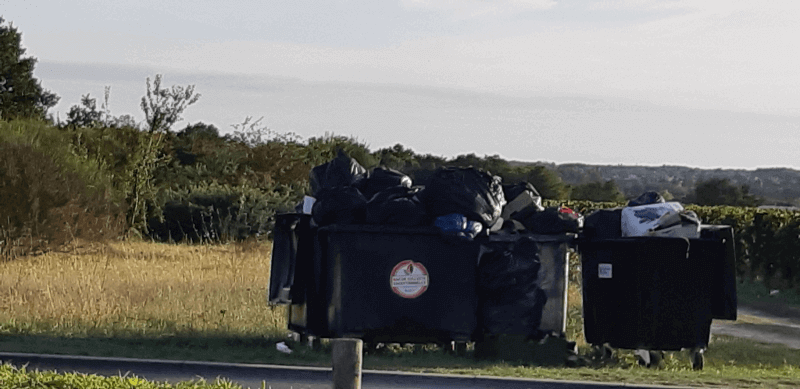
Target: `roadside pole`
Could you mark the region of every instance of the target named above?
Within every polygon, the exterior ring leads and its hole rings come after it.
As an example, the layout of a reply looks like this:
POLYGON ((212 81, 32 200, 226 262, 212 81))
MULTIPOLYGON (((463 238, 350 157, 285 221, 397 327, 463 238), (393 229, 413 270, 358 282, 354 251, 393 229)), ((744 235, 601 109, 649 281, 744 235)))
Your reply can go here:
POLYGON ((363 341, 360 339, 341 338, 343 339, 332 339, 333 351, 332 349, 333 385, 334 389, 361 389, 362 365, 362 359, 363 341))

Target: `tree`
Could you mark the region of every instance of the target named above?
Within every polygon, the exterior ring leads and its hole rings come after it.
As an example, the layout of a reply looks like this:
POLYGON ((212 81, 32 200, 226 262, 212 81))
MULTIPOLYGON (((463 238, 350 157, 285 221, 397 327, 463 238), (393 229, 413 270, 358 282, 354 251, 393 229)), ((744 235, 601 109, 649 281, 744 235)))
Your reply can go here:
POLYGON ((479 157, 473 153, 468 154, 463 154, 458 156, 447 163, 451 166, 464 167, 471 166, 485 170, 494 175, 502 175, 510 169, 508 162, 500 157, 499 155, 479 157))
POLYGON ((4 25, 4 19, 0 16, 0 119, 31 118, 38 118, 45 119, 47 110, 57 104, 59 97, 53 93, 42 88, 38 79, 33 76, 33 72, 37 59, 30 57, 23 57, 25 49, 21 47, 21 35, 12 24, 4 25))
POLYGON ((218 128, 212 124, 206 124, 202 122, 197 123, 187 125, 184 129, 178 132, 178 137, 184 137, 193 139, 202 138, 217 140, 220 137, 218 128))
POLYGON ((572 190, 571 198, 574 200, 587 200, 597 202, 621 202, 626 199, 613 179, 605 182, 592 182, 575 186, 572 190))
POLYGON ((543 165, 529 165, 517 166, 510 168, 505 172, 501 174, 504 183, 512 184, 520 182, 527 182, 533 185, 542 197, 546 199, 568 199, 569 190, 556 172, 543 165))
POLYGON ((731 183, 729 179, 724 178, 722 179, 711 179, 704 181, 699 181, 695 187, 693 202, 699 205, 718 205, 741 206, 748 206, 753 207, 761 204, 763 200, 749 193, 750 187, 746 185, 737 186, 731 183))
POLYGON ((169 132, 169 130, 174 124, 182 119, 181 115, 187 107, 197 102, 200 96, 194 92, 194 85, 190 85, 186 87, 177 86, 173 86, 169 89, 161 87, 161 80, 162 76, 159 74, 154 77, 152 85, 149 76, 147 79, 147 90, 146 95, 142 97, 141 103, 141 107, 145 114, 145 120, 150 133, 163 132, 169 132))
POLYGON ((123 115, 118 117, 112 116, 109 106, 109 102, 111 87, 106 85, 104 92, 104 100, 99 110, 97 106, 97 100, 88 94, 82 96, 80 105, 73 105, 68 112, 66 126, 74 128, 77 127, 99 127, 118 128, 126 127, 139 128, 134 118, 129 115, 123 115))
POLYGON ((419 166, 419 163, 416 159, 415 153, 411 149, 407 149, 399 143, 392 147, 380 149, 372 154, 379 160, 379 164, 383 166, 399 170, 402 170, 419 166))
POLYGON ((539 165, 525 167, 526 172, 525 172, 523 180, 532 184, 537 190, 543 198, 550 199, 566 199, 569 193, 569 189, 564 183, 557 173, 547 167, 539 165))
POLYGON ((98 111, 97 108, 96 99, 90 97, 90 93, 82 96, 80 105, 73 105, 70 109, 67 115, 67 126, 76 127, 89 127, 101 124, 102 123, 103 115, 102 111, 98 111))

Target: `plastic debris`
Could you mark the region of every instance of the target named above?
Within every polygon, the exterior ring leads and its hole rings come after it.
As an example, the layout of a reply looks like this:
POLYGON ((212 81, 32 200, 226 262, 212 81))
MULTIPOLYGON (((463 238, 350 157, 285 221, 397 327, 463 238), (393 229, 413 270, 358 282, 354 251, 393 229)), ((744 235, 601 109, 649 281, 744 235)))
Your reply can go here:
POLYGON ((276 344, 276 349, 281 352, 286 354, 290 354, 294 351, 287 346, 285 342, 280 342, 276 344))

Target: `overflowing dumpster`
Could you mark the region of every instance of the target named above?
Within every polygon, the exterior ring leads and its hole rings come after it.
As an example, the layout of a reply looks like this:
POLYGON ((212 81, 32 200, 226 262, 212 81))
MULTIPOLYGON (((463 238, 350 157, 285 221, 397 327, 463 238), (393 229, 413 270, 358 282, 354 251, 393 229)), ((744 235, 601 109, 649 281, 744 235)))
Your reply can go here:
POLYGON ((703 354, 709 343, 711 319, 735 320, 737 307, 734 262, 733 231, 729 226, 700 226, 699 238, 663 237, 626 237, 592 236, 581 240, 579 245, 582 267, 582 283, 584 331, 587 343, 599 346, 648 351, 648 359, 659 357, 655 351, 690 349, 693 368, 702 369, 704 361, 703 354))
POLYGON ((290 305, 289 328, 301 334, 327 338, 356 337, 368 342, 429 343, 467 342, 483 339, 484 334, 523 334, 533 337, 548 334, 564 334, 566 322, 567 255, 575 234, 545 235, 524 234, 500 235, 482 240, 465 240, 442 234, 438 228, 364 225, 330 225, 318 228, 301 225, 309 220, 301 214, 277 215, 271 282, 282 287, 270 287, 270 302, 290 305), (278 243, 277 239, 296 240, 312 248, 310 255, 302 249, 285 250, 286 243, 278 243), (290 227, 294 234, 278 231, 290 227), (509 257, 513 263, 502 262, 509 257))

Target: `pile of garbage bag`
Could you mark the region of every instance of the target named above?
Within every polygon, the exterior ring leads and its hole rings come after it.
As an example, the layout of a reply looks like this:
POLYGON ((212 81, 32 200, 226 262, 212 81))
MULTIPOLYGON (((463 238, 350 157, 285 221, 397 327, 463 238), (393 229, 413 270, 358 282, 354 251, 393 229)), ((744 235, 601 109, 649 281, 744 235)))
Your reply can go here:
POLYGON ((642 236, 665 237, 699 238, 701 231, 701 221, 695 212, 685 210, 679 202, 672 201, 668 202, 656 192, 651 191, 643 194, 637 198, 628 202, 625 207, 597 210, 586 217, 582 231, 585 238, 592 239, 615 239, 623 237, 635 237, 642 236))
POLYGON ((297 208, 298 213, 310 213, 316 225, 321 226, 332 224, 373 224, 407 226, 438 226, 443 234, 469 239, 496 233, 518 233, 526 231, 539 234, 577 233, 582 223, 582 216, 559 207, 544 208, 540 195, 530 183, 503 184, 501 178, 481 169, 470 167, 446 167, 437 169, 427 180, 425 185, 414 185, 410 177, 399 171, 384 167, 368 170, 340 150, 337 157, 327 163, 314 167, 310 173, 311 192, 297 208))

